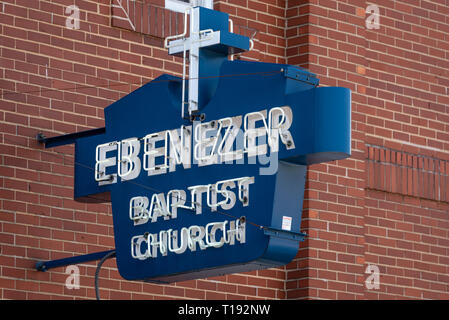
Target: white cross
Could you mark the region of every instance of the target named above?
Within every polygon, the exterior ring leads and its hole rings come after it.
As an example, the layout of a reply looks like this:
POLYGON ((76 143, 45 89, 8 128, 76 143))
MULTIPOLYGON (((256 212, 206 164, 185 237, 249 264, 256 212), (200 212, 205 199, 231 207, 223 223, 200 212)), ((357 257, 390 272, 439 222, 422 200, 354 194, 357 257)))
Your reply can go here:
POLYGON ((178 12, 184 13, 184 32, 178 35, 165 38, 165 47, 169 49, 169 54, 183 53, 183 79, 182 102, 182 115, 184 118, 184 105, 188 104, 189 115, 198 110, 199 71, 199 48, 208 46, 219 43, 220 40, 219 33, 212 30, 200 30, 200 14, 198 6, 206 7, 213 10, 213 0, 190 0, 190 3, 174 0, 166 0, 166 8, 178 12), (185 96, 185 82, 186 54, 189 51, 190 62, 189 67, 189 83, 188 102, 184 102, 185 96), (187 17, 190 13, 190 37, 186 39, 187 31, 187 17))
POLYGON ((184 0, 186 1, 178 0, 166 0, 165 3, 165 8, 175 12, 184 13, 189 7, 193 7, 198 6, 205 7, 211 9, 213 9, 213 0, 184 0))

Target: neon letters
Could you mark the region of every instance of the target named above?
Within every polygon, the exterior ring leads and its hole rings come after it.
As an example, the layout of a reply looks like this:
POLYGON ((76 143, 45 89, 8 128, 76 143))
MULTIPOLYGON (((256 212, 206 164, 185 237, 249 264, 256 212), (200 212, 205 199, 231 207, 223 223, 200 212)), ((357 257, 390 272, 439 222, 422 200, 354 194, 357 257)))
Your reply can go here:
MULTIPOLYGON (((190 205, 186 205, 187 199, 185 190, 170 190, 167 194, 161 193, 152 195, 151 200, 145 196, 138 196, 130 199, 129 212, 129 218, 137 225, 157 222, 159 218, 164 220, 177 219, 177 208, 192 210, 197 215, 202 213, 202 194, 206 194, 206 205, 214 212, 219 207, 224 210, 233 209, 238 199, 244 207, 249 205, 249 186, 255 182, 254 177, 242 177, 233 179, 219 181, 213 184, 192 186, 188 188, 190 192, 190 205), (236 192, 231 190, 237 188, 236 192)), ((148 233, 131 237, 131 256, 135 259, 143 260, 149 258, 156 258, 159 251, 162 256, 166 256, 169 252, 177 254, 182 254, 188 249, 195 252, 198 247, 201 251, 210 248, 221 248, 224 244, 233 245, 237 242, 245 244, 245 218, 235 220, 209 223, 205 226, 193 225, 189 227, 184 227, 180 230, 163 230, 156 233, 148 233)))
POLYGON ((149 134, 141 138, 134 137, 98 145, 96 151, 95 180, 101 185, 116 183, 119 176, 124 181, 135 179, 141 174, 142 168, 148 176, 164 174, 175 171, 177 165, 182 165, 185 170, 191 168, 192 162, 200 166, 215 164, 243 159, 245 153, 249 157, 279 152, 279 140, 283 143, 288 151, 296 147, 289 129, 293 120, 293 114, 289 105, 250 113, 243 116, 228 117, 201 123, 196 123, 192 126, 183 126, 179 129, 173 129, 149 134), (267 143, 261 144, 260 139, 264 139, 267 143))

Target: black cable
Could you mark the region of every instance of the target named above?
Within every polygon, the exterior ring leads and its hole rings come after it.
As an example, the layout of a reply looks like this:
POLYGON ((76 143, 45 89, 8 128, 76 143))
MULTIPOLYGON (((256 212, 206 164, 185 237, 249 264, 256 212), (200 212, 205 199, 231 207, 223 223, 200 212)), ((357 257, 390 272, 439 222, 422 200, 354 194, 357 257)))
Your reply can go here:
MULTIPOLYGON (((48 92, 60 92, 74 90, 87 89, 106 88, 110 88, 114 86, 135 85, 142 85, 150 83, 176 82, 180 82, 183 80, 181 78, 179 79, 150 80, 147 82, 137 82, 121 83, 101 85, 84 85, 71 87, 61 88, 51 88, 27 91, 19 92, 12 91, 8 91, 3 88, 4 92, 0 93, 0 97, 16 94, 28 94, 48 92)), ((269 76, 281 73, 284 71, 282 70, 276 70, 274 71, 265 71, 249 73, 234 74, 214 76, 207 76, 192 78, 187 78, 184 80, 212 79, 210 78, 224 78, 259 75, 262 76, 269 76)))
POLYGON ((97 267, 95 274, 95 286, 96 298, 97 300, 101 300, 100 297, 98 283, 99 273, 102 265, 107 259, 115 257, 116 253, 115 249, 114 251, 111 252, 105 255, 100 261, 97 267))
MULTIPOLYGON (((54 151, 50 152, 45 150, 37 149, 37 150, 50 156, 53 156, 62 160, 65 161, 65 157, 67 154, 62 153, 64 152, 54 151), (58 153, 56 154, 53 153, 58 153)), ((123 183, 129 183, 154 192, 160 193, 164 192, 161 190, 129 180, 123 183)), ((96 169, 87 165, 78 162, 72 159, 67 159, 73 162, 72 165, 78 165, 85 168, 93 171, 97 171, 96 169)), ((240 219, 243 217, 237 217, 230 214, 217 209, 217 210, 209 212, 214 212, 236 219, 240 219)), ((263 226, 251 221, 245 219, 245 221, 254 226, 260 229, 263 229, 263 226)), ((202 207, 202 204, 195 201, 191 201, 186 199, 180 198, 185 201, 200 207, 202 207)), ((15 142, 3 136, 3 140, 8 142, 15 143, 15 142)), ((92 196, 86 196, 92 199, 104 201, 104 199, 98 199, 92 196)), ((11 167, 10 165, 2 165, 4 166, 11 167)), ((74 155, 69 155, 72 156, 74 155)))

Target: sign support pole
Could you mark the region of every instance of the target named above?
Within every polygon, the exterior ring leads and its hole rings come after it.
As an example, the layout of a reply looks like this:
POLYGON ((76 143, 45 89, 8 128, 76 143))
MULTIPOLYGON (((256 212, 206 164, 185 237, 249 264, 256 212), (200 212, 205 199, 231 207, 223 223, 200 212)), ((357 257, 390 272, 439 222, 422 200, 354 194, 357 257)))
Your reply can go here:
POLYGON ((77 256, 60 259, 47 261, 38 261, 35 266, 37 271, 46 271, 50 269, 72 265, 90 262, 100 260, 107 255, 115 251, 116 250, 109 250, 107 251, 103 251, 95 253, 77 256))

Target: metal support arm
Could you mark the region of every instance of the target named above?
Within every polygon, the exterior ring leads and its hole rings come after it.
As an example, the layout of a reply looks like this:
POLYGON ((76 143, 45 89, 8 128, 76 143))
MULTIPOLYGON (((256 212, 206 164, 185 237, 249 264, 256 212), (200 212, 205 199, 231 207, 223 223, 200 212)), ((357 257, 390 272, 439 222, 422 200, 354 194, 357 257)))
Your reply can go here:
POLYGON ((47 138, 41 133, 37 133, 36 139, 39 143, 43 143, 45 146, 45 148, 50 148, 70 144, 75 143, 76 140, 80 138, 92 136, 100 134, 104 134, 106 131, 105 127, 101 127, 103 128, 99 128, 73 133, 52 137, 47 138))
POLYGON ((308 234, 283 230, 271 227, 263 227, 264 234, 267 235, 278 238, 291 240, 298 241, 304 241, 304 240, 307 235, 308 234))
POLYGON ((36 270, 41 271, 46 271, 53 268, 62 267, 70 265, 74 265, 94 261, 96 261, 101 259, 115 250, 110 250, 89 254, 83 255, 48 261, 38 261, 35 266, 36 270))

